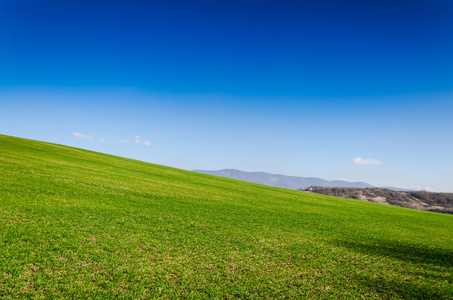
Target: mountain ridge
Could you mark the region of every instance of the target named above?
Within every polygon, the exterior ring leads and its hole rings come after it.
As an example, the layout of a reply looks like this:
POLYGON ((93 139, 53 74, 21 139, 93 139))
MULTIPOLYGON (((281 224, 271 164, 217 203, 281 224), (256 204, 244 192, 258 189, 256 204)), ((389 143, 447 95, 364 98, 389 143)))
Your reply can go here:
POLYGON ((342 180, 326 180, 314 177, 302 177, 279 174, 274 174, 263 172, 250 172, 233 169, 224 169, 220 170, 192 170, 195 172, 206 174, 219 176, 266 185, 290 189, 304 189, 310 186, 350 187, 359 188, 370 188, 374 186, 364 182, 350 182, 342 180))

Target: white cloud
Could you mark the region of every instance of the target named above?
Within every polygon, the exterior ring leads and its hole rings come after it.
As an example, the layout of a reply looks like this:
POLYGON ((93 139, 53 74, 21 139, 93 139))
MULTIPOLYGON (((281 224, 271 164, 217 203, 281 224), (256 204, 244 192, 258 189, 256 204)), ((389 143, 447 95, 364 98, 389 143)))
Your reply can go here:
POLYGON ((348 181, 344 178, 338 178, 338 180, 344 181, 348 181))
POLYGON ((105 139, 101 138, 101 140, 100 138, 98 142, 100 143, 104 143, 107 141, 105 139))
POLYGON ((140 136, 135 136, 132 140, 126 139, 122 139, 118 141, 121 143, 127 143, 142 144, 146 146, 150 146, 154 145, 150 142, 146 140, 147 141, 142 141, 140 136))
POLYGON ((414 189, 416 190, 423 191, 434 192, 439 191, 431 187, 427 186, 418 186, 414 189))
POLYGON ((78 132, 74 132, 72 133, 76 138, 85 139, 91 141, 93 140, 93 137, 91 136, 85 135, 78 132))
POLYGON ((378 160, 374 159, 365 159, 361 157, 357 157, 357 158, 352 159, 352 162, 359 165, 378 165, 382 163, 378 160))

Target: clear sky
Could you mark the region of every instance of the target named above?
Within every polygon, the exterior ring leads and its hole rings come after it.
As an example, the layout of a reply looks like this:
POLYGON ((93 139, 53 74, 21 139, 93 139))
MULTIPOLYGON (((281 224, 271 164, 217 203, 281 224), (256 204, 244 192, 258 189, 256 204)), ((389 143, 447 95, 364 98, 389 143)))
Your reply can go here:
POLYGON ((179 1, 0 0, 0 133, 68 145, 180 168, 213 170, 231 168, 334 180, 363 181, 375 185, 453 192, 453 2, 449 0, 292 1, 208 0, 179 1))

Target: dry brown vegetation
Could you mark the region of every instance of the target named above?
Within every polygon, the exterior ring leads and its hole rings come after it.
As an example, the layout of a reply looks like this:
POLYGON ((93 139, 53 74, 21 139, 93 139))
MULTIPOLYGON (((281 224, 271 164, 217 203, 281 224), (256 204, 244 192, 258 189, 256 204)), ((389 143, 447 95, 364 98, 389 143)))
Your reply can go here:
POLYGON ((423 191, 397 191, 379 188, 354 188, 332 187, 312 186, 303 190, 321 194, 335 196, 345 198, 361 200, 410 208, 429 211, 451 214, 453 214, 453 193, 438 193, 423 191))

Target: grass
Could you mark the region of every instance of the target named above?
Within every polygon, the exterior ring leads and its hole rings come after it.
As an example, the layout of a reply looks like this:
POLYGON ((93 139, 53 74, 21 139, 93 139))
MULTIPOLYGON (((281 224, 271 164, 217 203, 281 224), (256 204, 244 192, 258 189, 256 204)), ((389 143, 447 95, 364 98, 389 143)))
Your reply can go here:
POLYGON ((79 298, 84 299, 212 298, 217 299, 313 298, 330 299, 453 299, 453 216, 271 187, 201 174, 64 146, 0 135, 0 298, 15 299, 79 298))

